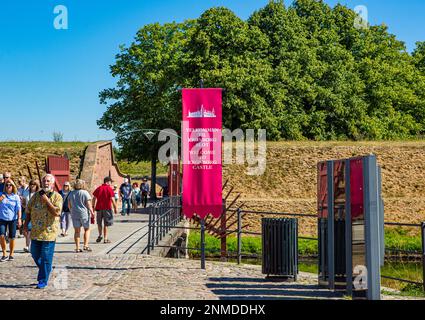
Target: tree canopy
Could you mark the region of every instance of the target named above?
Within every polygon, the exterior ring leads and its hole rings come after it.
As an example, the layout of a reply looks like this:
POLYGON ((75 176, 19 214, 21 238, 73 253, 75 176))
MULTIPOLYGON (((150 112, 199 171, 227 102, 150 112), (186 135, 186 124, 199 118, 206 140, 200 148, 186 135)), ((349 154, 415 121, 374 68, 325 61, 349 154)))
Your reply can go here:
POLYGON ((237 128, 266 129, 269 140, 288 139, 292 140, 371 139, 403 139, 421 136, 425 133, 425 42, 419 42, 413 54, 408 53, 405 44, 390 33, 385 25, 356 28, 356 13, 345 6, 337 5, 332 8, 321 0, 297 0, 288 8, 281 2, 272 2, 251 15, 246 22, 225 7, 210 8, 197 19, 181 23, 149 24, 139 30, 133 43, 129 47, 122 46, 110 73, 117 78, 117 86, 100 92, 100 101, 109 107, 97 124, 102 128, 118 133, 117 141, 122 147, 122 153, 127 159, 138 160, 145 154, 143 135, 133 131, 141 128, 158 129, 172 128, 179 131, 181 116, 181 96, 178 87, 198 87, 201 78, 207 87, 222 87, 226 89, 223 101, 223 121, 225 127, 233 130, 237 128))

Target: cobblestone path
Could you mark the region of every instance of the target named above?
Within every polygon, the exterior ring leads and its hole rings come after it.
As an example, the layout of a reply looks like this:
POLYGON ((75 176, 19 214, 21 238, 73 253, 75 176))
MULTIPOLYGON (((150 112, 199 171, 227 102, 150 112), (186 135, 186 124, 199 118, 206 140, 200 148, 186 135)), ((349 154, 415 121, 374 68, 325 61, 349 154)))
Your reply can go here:
MULTIPOLYGON (((54 268, 48 288, 44 290, 35 290, 37 270, 30 255, 22 253, 22 238, 18 242, 18 251, 13 262, 0 263, 0 300, 19 300, 23 299, 40 300, 64 299, 77 300, 178 300, 187 299, 191 300, 264 299, 284 299, 288 300, 299 299, 344 299, 343 296, 317 287, 317 276, 301 272, 297 283, 285 283, 268 280, 261 273, 261 266, 247 265, 239 266, 233 263, 207 262, 205 270, 201 270, 199 261, 180 259, 168 259, 131 253, 123 255, 124 250, 112 249, 134 231, 142 227, 145 222, 140 216, 129 217, 119 217, 115 226, 111 231, 112 245, 94 244, 94 240, 97 236, 97 232, 92 233, 93 253, 74 253, 72 239, 68 238, 58 240, 54 261, 54 268)), ((385 296, 384 299, 399 299, 399 297, 385 296)))

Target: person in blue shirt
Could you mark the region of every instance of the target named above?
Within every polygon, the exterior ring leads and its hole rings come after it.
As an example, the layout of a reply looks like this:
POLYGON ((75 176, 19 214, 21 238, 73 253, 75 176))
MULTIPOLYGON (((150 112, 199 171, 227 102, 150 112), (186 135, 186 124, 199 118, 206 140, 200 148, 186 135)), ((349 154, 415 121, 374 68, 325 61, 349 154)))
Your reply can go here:
POLYGON ((1 257, 0 262, 10 261, 14 260, 14 252, 16 233, 17 229, 22 225, 21 214, 21 202, 16 185, 14 183, 12 180, 7 180, 4 185, 4 192, 0 192, 0 243, 3 254, 2 259, 1 257), (6 241, 5 237, 6 233, 6 229, 8 229, 9 241, 9 256, 6 255, 6 241))
POLYGON ((150 189, 148 182, 149 181, 145 178, 141 186, 142 198, 142 203, 144 208, 148 207, 147 206, 148 199, 148 196, 150 189))
MULTIPOLYGON (((9 172, 3 172, 5 173, 1 176, 3 177, 1 184, 0 182, 0 192, 4 192, 5 183, 11 180, 11 173, 9 172)), ((6 232, 5 237, 7 244, 9 241, 8 235, 6 232)))
POLYGON ((120 187, 120 193, 122 200, 122 213, 120 213, 124 216, 127 213, 128 216, 130 216, 131 206, 131 201, 132 187, 129 182, 129 179, 125 178, 123 183, 120 187))

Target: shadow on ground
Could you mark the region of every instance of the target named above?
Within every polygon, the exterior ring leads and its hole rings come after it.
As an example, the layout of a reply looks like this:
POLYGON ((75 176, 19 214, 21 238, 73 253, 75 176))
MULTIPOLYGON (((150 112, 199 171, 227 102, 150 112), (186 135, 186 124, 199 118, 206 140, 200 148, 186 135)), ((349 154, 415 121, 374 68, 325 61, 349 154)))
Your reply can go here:
POLYGON ((291 283, 271 281, 267 279, 255 278, 238 278, 224 277, 222 278, 209 278, 209 283, 205 284, 212 292, 218 296, 220 300, 300 300, 323 299, 335 299, 342 298, 342 294, 337 293, 321 288, 317 285, 307 284, 291 283))

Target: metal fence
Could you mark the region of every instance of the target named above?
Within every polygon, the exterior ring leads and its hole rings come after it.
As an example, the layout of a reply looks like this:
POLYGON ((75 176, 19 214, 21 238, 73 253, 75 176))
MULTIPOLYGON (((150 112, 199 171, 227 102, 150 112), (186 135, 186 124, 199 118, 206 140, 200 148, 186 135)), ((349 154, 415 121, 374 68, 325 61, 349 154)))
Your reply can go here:
MULTIPOLYGON (((149 218, 148 244, 142 253, 150 254, 155 248, 166 248, 183 249, 189 251, 196 251, 201 252, 201 260, 205 261, 205 252, 220 253, 221 249, 205 249, 205 237, 201 237, 201 248, 184 247, 173 245, 165 245, 161 244, 161 240, 173 229, 180 229, 200 231, 203 236, 205 232, 205 225, 201 224, 201 227, 178 226, 184 219, 181 210, 181 196, 173 196, 165 199, 154 204, 150 207, 149 218)), ((242 253, 242 236, 247 235, 262 236, 261 232, 244 231, 243 217, 247 215, 252 215, 282 217, 305 218, 317 220, 317 214, 306 214, 244 210, 239 208, 235 210, 228 210, 228 212, 236 212, 237 220, 237 228, 234 230, 227 230, 226 235, 236 234, 237 238, 237 252, 228 252, 228 254, 234 254, 237 259, 237 263, 241 264, 243 258, 260 258, 261 255, 247 255, 242 253)), ((422 246, 421 251, 412 251, 399 249, 388 247, 385 248, 386 253, 392 253, 396 252, 408 255, 414 255, 421 256, 421 261, 423 273, 423 281, 421 282, 389 276, 380 276, 384 279, 393 280, 422 286, 425 292, 425 222, 418 224, 385 222, 385 226, 393 226, 413 228, 420 228, 422 246)), ((318 238, 310 237, 299 237, 299 239, 318 241, 318 238)))
MULTIPOLYGON (((418 224, 387 222, 385 221, 384 226, 393 226, 415 228, 420 228, 421 240, 422 247, 420 251, 405 250, 388 247, 385 248, 386 253, 403 253, 407 255, 414 255, 421 256, 423 278, 422 282, 414 281, 395 277, 385 276, 381 276, 381 278, 422 286, 425 292, 425 222, 418 224)), ((317 214, 298 214, 294 213, 272 212, 254 211, 239 209, 235 210, 237 212, 238 226, 236 230, 229 231, 228 234, 235 233, 237 234, 238 241, 237 250, 237 258, 238 264, 240 264, 243 256, 242 251, 242 234, 261 236, 263 233, 243 231, 242 227, 243 223, 242 219, 244 215, 249 214, 265 216, 308 218, 317 219, 317 214)), ((318 238, 310 237, 299 237, 299 239, 318 241, 318 238)), ((249 256, 247 257, 253 258, 253 256, 249 256)))
POLYGON ((148 239, 148 243, 142 253, 150 254, 152 250, 156 247, 164 247, 160 243, 170 230, 178 228, 178 224, 184 219, 181 213, 181 196, 171 196, 153 204, 149 209, 149 215, 148 234, 147 232, 148 239))

